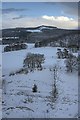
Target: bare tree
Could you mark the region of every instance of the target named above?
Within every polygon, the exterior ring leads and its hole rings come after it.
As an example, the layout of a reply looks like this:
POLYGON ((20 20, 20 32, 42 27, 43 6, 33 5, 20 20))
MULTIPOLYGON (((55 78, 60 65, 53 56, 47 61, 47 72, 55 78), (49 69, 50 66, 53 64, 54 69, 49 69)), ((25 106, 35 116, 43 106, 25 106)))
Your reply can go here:
POLYGON ((77 57, 70 53, 68 58, 65 60, 67 71, 72 72, 74 71, 72 70, 78 70, 78 64, 77 57))
POLYGON ((56 99, 58 93, 57 88, 57 83, 56 85, 57 79, 58 67, 56 64, 51 70, 53 73, 54 78, 53 76, 52 87, 52 93, 51 91, 52 97, 52 101, 53 103, 56 99))
POLYGON ((57 53, 58 59, 62 59, 63 57, 63 51, 62 53, 61 49, 58 48, 57 50, 58 52, 57 53))
POLYGON ((32 71, 36 68, 42 70, 42 64, 44 61, 44 55, 42 54, 38 54, 28 53, 25 59, 24 60, 23 64, 25 65, 22 67, 26 67, 32 71))
POLYGON ((63 58, 68 58, 68 50, 65 48, 64 47, 63 54, 63 58))

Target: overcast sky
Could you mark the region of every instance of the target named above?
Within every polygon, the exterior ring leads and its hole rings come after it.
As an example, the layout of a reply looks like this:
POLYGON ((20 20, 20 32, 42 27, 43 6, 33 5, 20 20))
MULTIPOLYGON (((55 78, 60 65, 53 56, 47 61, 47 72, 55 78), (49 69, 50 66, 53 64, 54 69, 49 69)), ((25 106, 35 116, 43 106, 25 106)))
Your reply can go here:
POLYGON ((61 28, 72 29, 76 29, 78 26, 78 3, 76 2, 3 2, 2 5, 2 28, 6 28, 19 27, 33 27, 41 25, 48 25, 55 26, 61 28))

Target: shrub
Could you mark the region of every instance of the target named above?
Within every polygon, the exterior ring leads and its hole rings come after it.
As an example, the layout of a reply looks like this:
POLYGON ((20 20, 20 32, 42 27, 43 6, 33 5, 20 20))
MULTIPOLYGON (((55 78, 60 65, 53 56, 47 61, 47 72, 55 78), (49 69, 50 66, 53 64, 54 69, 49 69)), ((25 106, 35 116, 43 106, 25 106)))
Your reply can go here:
POLYGON ((37 92, 37 85, 35 83, 32 89, 32 92, 37 92))

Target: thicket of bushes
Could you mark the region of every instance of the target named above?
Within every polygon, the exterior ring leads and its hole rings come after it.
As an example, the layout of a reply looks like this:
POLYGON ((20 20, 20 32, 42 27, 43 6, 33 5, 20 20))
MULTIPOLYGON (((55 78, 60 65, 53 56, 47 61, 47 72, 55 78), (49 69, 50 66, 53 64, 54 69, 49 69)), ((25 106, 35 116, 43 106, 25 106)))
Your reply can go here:
POLYGON ((68 72, 73 72, 73 70, 77 70, 78 72, 78 64, 79 58, 75 56, 66 49, 63 50, 63 51, 60 49, 58 49, 57 55, 58 59, 65 59, 65 61, 66 67, 68 72))
POLYGON ((27 47, 27 45, 22 43, 21 44, 17 44, 9 45, 5 47, 4 48, 4 52, 14 51, 17 50, 26 49, 27 47))
POLYGON ((37 69, 42 70, 42 63, 43 63, 45 59, 44 60, 44 55, 42 54, 38 54, 28 53, 26 57, 23 62, 23 67, 25 67, 29 70, 32 71, 37 68, 37 69))

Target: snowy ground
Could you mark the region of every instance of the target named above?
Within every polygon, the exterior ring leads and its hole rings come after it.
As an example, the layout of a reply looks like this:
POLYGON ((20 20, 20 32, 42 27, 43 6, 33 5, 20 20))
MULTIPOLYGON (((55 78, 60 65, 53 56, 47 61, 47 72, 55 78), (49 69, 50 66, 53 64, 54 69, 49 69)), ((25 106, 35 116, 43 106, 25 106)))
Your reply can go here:
POLYGON ((49 47, 35 48, 34 49, 33 44, 28 44, 28 49, 24 50, 9 52, 3 53, 2 55, 3 61, 2 66, 3 64, 3 72, 2 70, 3 78, 3 107, 3 118, 48 118, 72 118, 77 117, 78 111, 78 76, 76 72, 74 73, 67 73, 66 70, 64 62, 64 60, 59 60, 56 55, 57 49, 56 47, 49 47), (28 52, 44 54, 45 58, 45 61, 43 65, 43 69, 42 71, 38 71, 36 70, 27 74, 17 74, 13 76, 9 76, 10 73, 12 72, 16 72, 16 70, 18 70, 23 67, 23 61, 25 57, 28 52), (57 88, 58 92, 57 99, 54 103, 53 98, 51 93, 52 91, 52 85, 54 81, 54 76, 52 71, 50 70, 55 64, 58 66, 57 81, 57 88), (38 92, 33 94, 32 89, 33 84, 37 84, 38 88, 38 92))

